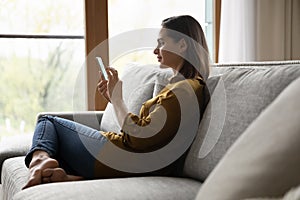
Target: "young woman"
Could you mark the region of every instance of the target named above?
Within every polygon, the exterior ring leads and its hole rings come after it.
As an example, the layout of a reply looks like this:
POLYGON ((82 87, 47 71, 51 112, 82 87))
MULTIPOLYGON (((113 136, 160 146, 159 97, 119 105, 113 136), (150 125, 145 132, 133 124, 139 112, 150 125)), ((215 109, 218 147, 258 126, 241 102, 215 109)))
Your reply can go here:
POLYGON ((200 25, 193 17, 185 15, 173 17, 163 20, 157 41, 158 45, 154 50, 161 68, 172 68, 174 73, 167 86, 155 97, 145 102, 141 108, 139 116, 129 113, 122 97, 122 82, 119 78, 117 70, 107 67, 108 81, 101 74, 98 86, 99 91, 113 106, 121 129, 120 133, 98 131, 75 122, 52 116, 44 116, 39 119, 34 133, 32 147, 24 159, 30 171, 29 179, 23 189, 44 183, 81 180, 88 179, 133 176, 144 174, 162 174, 171 173, 173 169, 171 162, 179 159, 187 149, 193 139, 189 132, 196 132, 206 101, 204 93, 205 82, 209 74, 209 61, 208 50, 204 34, 200 25), (153 153, 157 153, 146 163, 142 161, 134 163, 133 160, 142 160, 153 153), (168 155, 160 149, 167 149, 168 145, 172 145, 172 152, 168 155), (131 159, 130 153, 141 156, 137 159, 131 159), (123 164, 130 160, 131 165, 123 164), (111 164, 108 159, 115 159, 111 164), (167 159, 173 156, 171 161, 167 159), (191 126, 195 128, 190 131, 191 126))

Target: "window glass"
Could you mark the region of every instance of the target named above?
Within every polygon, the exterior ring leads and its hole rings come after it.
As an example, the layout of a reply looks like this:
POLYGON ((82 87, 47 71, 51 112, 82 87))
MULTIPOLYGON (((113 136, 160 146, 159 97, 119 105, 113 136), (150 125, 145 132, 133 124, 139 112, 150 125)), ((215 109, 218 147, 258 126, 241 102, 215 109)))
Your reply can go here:
MULTIPOLYGON (((62 0, 58 1, 46 0, 41 1, 31 0, 4 0, 0 2, 0 27, 0 72, 0 139, 7 136, 24 133, 32 133, 35 125, 36 116, 40 112, 47 112, 70 111, 74 110, 73 103, 75 99, 83 98, 84 95, 74 97, 75 85, 84 64, 85 52, 83 34, 84 33, 83 8, 83 1, 62 0), (36 38, 27 39, 21 36, 22 34, 27 35, 54 35, 58 34, 66 38, 59 39, 51 38, 46 39, 36 38), (68 39, 68 35, 82 35, 80 39, 68 39)), ((84 99, 82 101, 84 105, 84 99)))
MULTIPOLYGON (((179 15, 191 15, 199 21, 204 31, 210 35, 206 35, 208 42, 212 42, 212 32, 210 31, 206 32, 207 28, 206 15, 206 9, 211 9, 210 6, 206 6, 205 0, 184 0, 186 1, 178 0, 132 0, 128 1, 118 0, 108 0, 108 8, 109 38, 114 41, 118 37, 122 38, 121 34, 126 34, 126 32, 147 28, 155 28, 159 30, 162 20, 168 17, 179 15)), ((116 55, 116 49, 110 48, 110 59, 110 64, 122 71, 122 66, 123 66, 130 62, 137 62, 153 64, 157 64, 156 56, 153 55, 153 49, 134 49, 131 51, 126 52, 120 55, 116 55)), ((138 33, 136 39, 137 41, 139 38, 138 33)), ((153 41, 155 45, 157 41, 153 41)))
POLYGON ((75 34, 84 35, 84 24, 83 5, 84 1, 80 0, 73 1, 71 0, 58 0, 60 1, 46 0, 39 1, 35 0, 0 0, 0 19, 1 34, 70 34, 75 34))

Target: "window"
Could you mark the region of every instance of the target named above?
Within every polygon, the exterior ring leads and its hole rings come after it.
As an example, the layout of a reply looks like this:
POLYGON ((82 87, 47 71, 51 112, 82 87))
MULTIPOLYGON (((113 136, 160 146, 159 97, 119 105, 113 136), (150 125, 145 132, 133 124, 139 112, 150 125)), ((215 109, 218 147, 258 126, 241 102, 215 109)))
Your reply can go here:
POLYGON ((9 135, 23 133, 32 132, 34 127, 37 113, 45 111, 69 111, 73 110, 73 99, 82 97, 74 97, 73 91, 80 71, 83 67, 85 55, 84 40, 84 16, 83 1, 62 0, 58 1, 46 0, 41 1, 31 0, 4 0, 0 2, 1 11, 0 9, 0 68, 1 72, 0 79, 0 138, 9 135))
MULTIPOLYGON (((1 94, 0 103, 0 136, 22 133, 32 132, 34 127, 37 113, 44 111, 69 111, 81 109, 96 110, 103 109, 105 104, 100 101, 95 101, 95 89, 98 80, 97 73, 97 67, 87 67, 86 77, 78 77, 85 74, 85 50, 87 55, 100 42, 106 39, 109 29, 109 38, 113 39, 126 32, 143 28, 160 28, 161 20, 172 15, 189 14, 195 17, 201 24, 205 32, 211 55, 213 51, 212 20, 212 0, 188 0, 184 1, 178 0, 132 0, 128 1, 116 0, 88 0, 82 1, 62 0, 58 1, 48 0, 39 1, 33 0, 2 0, 0 4, 1 8, 0 13, 0 43, 1 47, 0 52, 0 90, 1 94), (74 107, 74 101, 79 104, 74 107), (73 94, 76 87, 77 94, 73 94), (81 90, 77 89, 80 85, 81 90), (86 23, 84 28, 84 19, 86 23), (84 14, 84 6, 86 11, 84 14)), ((136 61, 148 63, 157 63, 152 48, 129 51, 121 55, 114 56, 114 48, 110 48, 110 64, 121 67, 129 62, 136 61)), ((156 46, 156 40, 152 41, 156 46)))
MULTIPOLYGON (((215 38, 213 38, 213 25, 212 18, 214 2, 219 2, 219 0, 188 0, 184 1, 178 0, 132 0, 128 1, 116 0, 85 0, 86 8, 86 27, 87 31, 86 38, 87 53, 89 56, 93 49, 100 44, 104 44, 103 49, 109 49, 109 54, 102 55, 106 61, 109 60, 109 64, 112 65, 122 72, 122 67, 129 62, 157 63, 152 53, 156 43, 156 37, 151 48, 146 48, 134 49, 119 52, 119 47, 115 48, 114 43, 128 32, 134 31, 144 27, 153 28, 160 28, 161 20, 172 15, 189 14, 195 17, 201 24, 205 32, 212 59, 215 48, 213 50, 215 38), (109 38, 109 48, 106 45, 107 38, 109 38)), ((107 102, 94 90, 98 80, 96 76, 98 69, 96 63, 87 66, 87 98, 88 110, 104 110, 107 102)), ((143 37, 136 37, 133 41, 137 39, 142 41, 143 37)), ((121 41, 119 44, 124 45, 121 41)), ((129 39, 125 42, 130 42, 129 39)))
MULTIPOLYGON (((122 34, 127 34, 133 37, 130 42, 135 42, 132 40, 140 40, 140 43, 144 43, 142 40, 146 40, 148 39, 142 36, 143 32, 141 29, 146 28, 159 29, 162 20, 168 17, 178 15, 187 14, 192 16, 199 21, 206 35, 208 44, 211 52, 213 51, 212 11, 212 0, 184 0, 186 1, 178 0, 133 0, 128 1, 120 0, 108 0, 108 15, 109 37, 113 44, 118 37, 122 38, 122 34), (127 33, 131 31, 135 31, 135 33, 127 33)), ((124 65, 129 62, 140 62, 152 64, 157 64, 156 58, 153 54, 153 48, 156 44, 156 39, 154 39, 152 48, 143 48, 143 44, 141 44, 140 48, 130 50, 127 52, 121 52, 121 55, 116 55, 118 54, 115 49, 119 44, 115 46, 110 46, 110 63, 120 70, 121 70, 124 65)))

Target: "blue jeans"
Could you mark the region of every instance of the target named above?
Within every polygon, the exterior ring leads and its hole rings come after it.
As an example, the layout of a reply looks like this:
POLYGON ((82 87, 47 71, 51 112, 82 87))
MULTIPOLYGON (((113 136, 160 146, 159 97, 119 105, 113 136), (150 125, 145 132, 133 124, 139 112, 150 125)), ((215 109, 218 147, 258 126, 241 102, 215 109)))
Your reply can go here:
POLYGON ((61 118, 46 115, 40 118, 37 123, 34 134, 31 148, 25 158, 25 163, 28 167, 31 161, 33 152, 37 150, 42 150, 48 153, 53 158, 59 162, 60 167, 64 169, 69 174, 81 176, 87 179, 92 179, 95 175, 95 164, 97 160, 93 155, 97 155, 101 149, 108 140, 97 130, 72 121, 61 118))

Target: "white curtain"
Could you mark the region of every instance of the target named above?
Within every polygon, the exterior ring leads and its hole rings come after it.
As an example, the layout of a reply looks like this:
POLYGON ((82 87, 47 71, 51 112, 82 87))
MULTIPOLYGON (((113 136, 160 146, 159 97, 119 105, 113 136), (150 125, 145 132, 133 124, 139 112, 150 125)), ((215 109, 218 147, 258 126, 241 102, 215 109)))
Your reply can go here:
POLYGON ((219 55, 219 63, 230 62, 266 61, 275 60, 291 60, 300 59, 300 0, 222 0, 220 32, 219 55))

